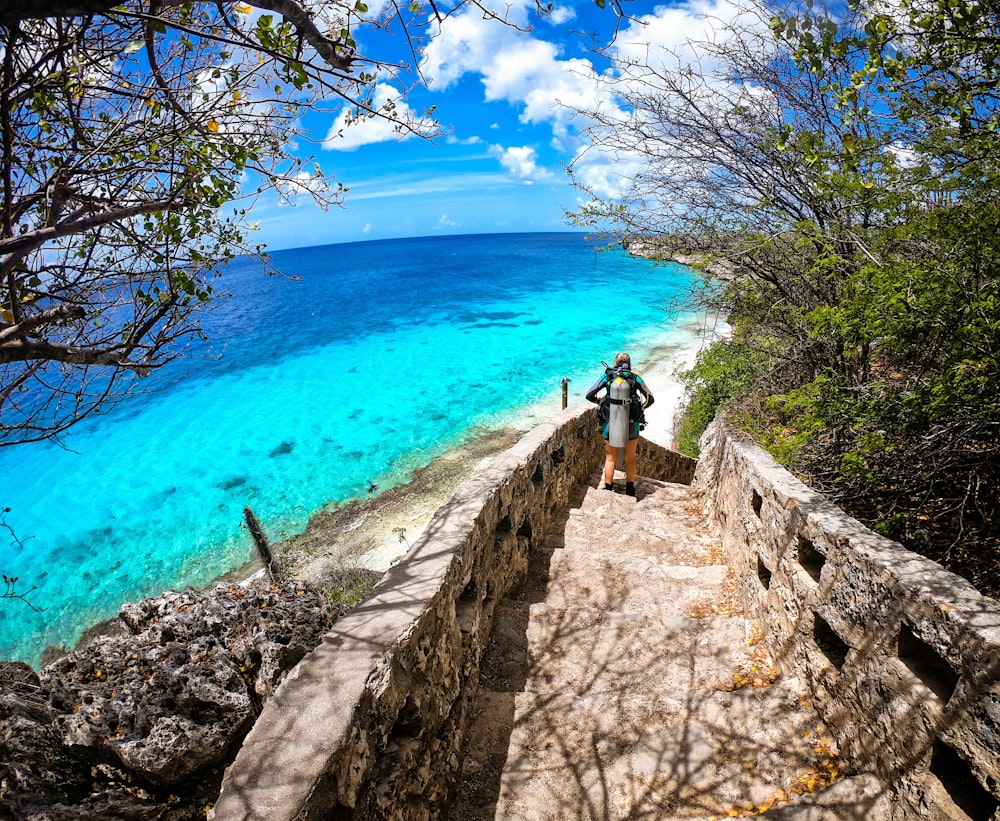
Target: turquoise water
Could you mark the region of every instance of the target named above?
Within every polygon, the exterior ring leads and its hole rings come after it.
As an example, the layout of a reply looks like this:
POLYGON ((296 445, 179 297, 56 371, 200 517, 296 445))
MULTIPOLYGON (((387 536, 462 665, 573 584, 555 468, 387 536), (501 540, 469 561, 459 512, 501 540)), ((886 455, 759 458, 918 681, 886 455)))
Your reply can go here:
POLYGON ((211 349, 169 367, 148 392, 74 428, 61 444, 22 445, 0 451, 0 504, 24 547, 0 537, 0 570, 19 579, 18 590, 38 585, 30 600, 45 611, 38 614, 15 600, 0 600, 0 657, 38 663, 46 646, 72 646, 86 628, 117 613, 120 603, 188 585, 202 585, 251 559, 252 545, 241 523, 244 505, 251 505, 272 539, 302 531, 311 513, 328 503, 365 496, 372 481, 382 490, 405 483, 413 470, 486 430, 512 425, 526 429, 538 419, 525 411, 540 404, 557 411, 561 377, 571 377, 571 400, 576 403, 617 350, 628 349, 638 364, 659 344, 686 336, 660 307, 689 282, 687 269, 630 259, 620 252, 600 252, 579 233, 445 237, 346 244, 276 252, 273 260, 289 278, 264 276, 259 265, 242 260, 227 267, 222 282, 234 297, 207 319, 211 349))

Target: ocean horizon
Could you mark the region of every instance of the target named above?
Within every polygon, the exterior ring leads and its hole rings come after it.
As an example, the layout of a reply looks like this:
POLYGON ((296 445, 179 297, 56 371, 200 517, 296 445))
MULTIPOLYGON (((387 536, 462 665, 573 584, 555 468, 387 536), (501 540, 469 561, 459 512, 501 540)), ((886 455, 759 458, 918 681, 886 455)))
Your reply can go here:
POLYGON ((638 368, 668 350, 689 350, 698 343, 690 327, 698 317, 665 311, 692 285, 693 273, 683 266, 642 261, 579 233, 462 235, 367 241, 276 251, 270 256, 283 276, 266 276, 259 261, 238 259, 226 267, 218 286, 233 295, 205 318, 208 343, 158 372, 149 390, 73 427, 61 440, 0 449, 0 505, 17 541, 0 529, 0 570, 18 581, 40 613, 11 598, 0 601, 0 658, 26 661, 38 668, 47 649, 72 649, 87 628, 116 615, 122 603, 189 586, 201 587, 253 559, 254 548, 243 524, 243 506, 250 505, 274 542, 302 532, 313 513, 404 486, 416 472, 453 450, 501 429, 526 430, 559 410, 562 378, 570 378, 570 404, 583 403, 583 394, 618 351, 628 350, 638 368))

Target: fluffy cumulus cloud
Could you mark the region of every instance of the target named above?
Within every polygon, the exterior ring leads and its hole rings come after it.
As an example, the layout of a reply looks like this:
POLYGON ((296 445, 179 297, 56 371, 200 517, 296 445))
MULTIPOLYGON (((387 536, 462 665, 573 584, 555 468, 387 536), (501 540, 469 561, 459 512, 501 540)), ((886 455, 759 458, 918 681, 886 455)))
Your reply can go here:
MULTIPOLYGON (((637 88, 648 90, 647 82, 657 86, 655 74, 689 70, 705 79, 703 106, 709 107, 726 98, 734 104, 737 99, 761 101, 758 90, 734 85, 721 67, 696 44, 709 42, 724 49, 728 39, 734 36, 728 26, 736 23, 753 42, 755 51, 768 47, 771 37, 765 21, 730 0, 690 0, 679 5, 658 7, 653 13, 633 18, 620 32, 609 52, 615 60, 615 67, 598 80, 608 85, 607 94, 597 94, 598 99, 611 98, 615 90, 624 91, 637 88)), ((599 197, 615 199, 645 167, 648 159, 642 153, 632 154, 620 149, 611 154, 584 143, 571 164, 577 180, 599 197)), ((614 128, 614 121, 626 122, 637 114, 607 105, 603 110, 609 123, 604 128, 614 128)))
POLYGON ((564 25, 576 18, 576 14, 575 9, 570 6, 555 6, 548 14, 548 19, 553 24, 557 26, 564 25))
POLYGON ((412 132, 400 129, 397 123, 401 121, 411 123, 417 131, 433 129, 433 124, 418 117, 400 98, 399 91, 387 84, 379 84, 376 88, 373 97, 373 107, 376 111, 384 109, 388 104, 392 106, 392 120, 379 116, 370 117, 352 122, 348 110, 343 109, 332 124, 323 142, 324 148, 341 151, 353 151, 365 145, 382 142, 403 140, 413 136, 412 132))
POLYGON ((491 145, 490 154, 498 158, 504 169, 514 178, 526 184, 530 184, 551 178, 551 173, 537 164, 538 157, 535 149, 529 146, 514 146, 506 148, 499 145, 491 145))
MULTIPOLYGON (((635 174, 642 165, 641 157, 606 156, 595 150, 582 154, 587 148, 583 133, 589 121, 583 112, 601 110, 607 118, 628 117, 615 93, 615 83, 627 83, 647 72, 640 66, 669 69, 692 65, 699 71, 712 71, 690 43, 707 40, 721 43, 725 24, 742 14, 734 0, 688 0, 677 5, 657 7, 652 13, 631 18, 619 33, 608 53, 618 60, 619 70, 603 74, 586 58, 565 58, 556 40, 558 29, 537 26, 531 31, 498 25, 471 7, 446 19, 424 52, 421 68, 432 89, 444 91, 466 75, 479 76, 485 101, 506 102, 518 111, 521 122, 552 127, 553 147, 578 156, 573 165, 578 178, 606 197, 621 189, 621 177, 635 174)), ((546 172, 537 165, 537 155, 531 147, 492 148, 509 175, 526 182, 544 179, 546 172)), ((533 8, 533 0, 516 0, 509 7, 509 20, 524 27, 533 8)), ((548 19, 558 27, 574 17, 572 6, 556 6, 548 19)))
POLYGON ((755 48, 766 48, 772 41, 768 22, 758 13, 731 0, 690 0, 674 7, 659 7, 651 14, 636 17, 620 32, 611 51, 620 66, 638 66, 640 74, 646 73, 642 67, 648 66, 656 70, 690 69, 705 76, 711 75, 719 68, 718 63, 707 56, 699 44, 708 42, 722 47, 735 36, 731 28, 734 24, 748 36, 753 37, 755 48))
POLYGON ((647 159, 638 155, 633 156, 618 154, 613 156, 597 150, 589 150, 578 155, 573 162, 573 175, 578 182, 597 197, 614 200, 621 197, 634 177, 642 171, 647 159))
MULTIPOLYGON (((432 89, 445 90, 467 74, 478 75, 482 82, 485 101, 504 101, 518 109, 522 123, 550 124, 557 139, 566 139, 575 109, 583 109, 599 104, 600 85, 592 63, 583 59, 562 59, 560 47, 529 32, 512 27, 499 26, 471 7, 446 19, 437 35, 428 45, 424 52, 421 68, 432 89)), ((534 5, 521 1, 510 6, 509 20, 523 25, 527 18, 527 9, 534 5)), ((559 12, 560 19, 566 19, 566 12, 559 12)))

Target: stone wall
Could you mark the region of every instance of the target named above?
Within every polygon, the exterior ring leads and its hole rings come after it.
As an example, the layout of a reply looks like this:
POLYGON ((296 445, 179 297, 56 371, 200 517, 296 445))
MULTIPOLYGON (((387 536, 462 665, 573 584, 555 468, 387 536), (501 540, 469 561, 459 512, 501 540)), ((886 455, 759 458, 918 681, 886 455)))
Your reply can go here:
POLYGON ((727 558, 738 572, 747 609, 767 623, 772 652, 785 672, 799 676, 811 691, 815 704, 839 741, 843 758, 859 771, 875 772, 893 793, 892 818, 1000 820, 1000 604, 937 565, 870 531, 776 465, 769 455, 720 421, 716 421, 704 435, 695 484, 704 490, 707 508, 721 529, 727 558))
MULTIPOLYGON (((526 571, 532 545, 542 544, 560 507, 566 506, 573 485, 590 479, 604 459, 594 408, 572 408, 533 430, 480 474, 461 486, 439 511, 405 557, 385 574, 372 598, 338 621, 313 652, 304 658, 268 702, 227 773, 213 814, 215 819, 336 819, 340 821, 374 818, 428 819, 443 805, 457 768, 468 711, 478 681, 480 660, 491 631, 495 606, 526 571)), ((644 440, 640 454, 644 474, 667 481, 691 482, 695 462, 644 440)))

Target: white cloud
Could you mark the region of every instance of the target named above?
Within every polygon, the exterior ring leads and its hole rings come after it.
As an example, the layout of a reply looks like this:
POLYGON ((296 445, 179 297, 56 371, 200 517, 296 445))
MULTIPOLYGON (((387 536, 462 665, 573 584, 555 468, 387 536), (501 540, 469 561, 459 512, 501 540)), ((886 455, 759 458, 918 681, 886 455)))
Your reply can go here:
MULTIPOLYGON (((531 32, 500 25, 472 7, 446 18, 424 52, 421 68, 433 90, 445 90, 467 74, 480 75, 486 101, 504 101, 519 109, 522 123, 550 124, 558 145, 572 138, 571 125, 577 112, 598 109, 613 113, 619 111, 612 87, 604 81, 589 59, 562 57, 560 46, 531 32)), ((704 55, 697 54, 691 44, 700 40, 723 42, 725 25, 745 13, 731 0, 692 0, 674 7, 659 6, 653 13, 629 20, 610 49, 610 54, 625 64, 675 67, 679 65, 694 66, 700 71, 710 71, 714 66, 704 63, 704 55)), ((526 21, 533 4, 528 0, 518 0, 510 5, 510 19, 521 24, 526 21)), ((572 18, 572 6, 555 8, 549 18, 556 24, 572 18)))
MULTIPOLYGON (((580 58, 562 59, 558 45, 538 38, 529 32, 499 25, 470 6, 466 10, 448 18, 443 22, 439 33, 425 49, 421 68, 433 90, 445 90, 467 74, 478 74, 484 87, 484 100, 506 102, 520 109, 520 120, 526 123, 549 123, 559 139, 567 137, 575 109, 583 109, 599 105, 602 91, 597 74, 590 62, 580 58)), ((524 17, 526 3, 512 5, 512 20, 524 17)))
POLYGON ((456 145, 477 145, 482 143, 484 141, 478 136, 473 136, 462 139, 458 138, 453 135, 449 135, 446 139, 446 143, 456 145))
POLYGON ((435 226, 436 229, 442 229, 449 228, 458 227, 459 224, 455 222, 448 218, 447 214, 442 214, 435 226))
POLYGON ((490 154, 498 158, 501 164, 510 175, 526 184, 532 184, 537 181, 547 180, 552 176, 550 172, 537 165, 537 153, 535 149, 529 146, 513 146, 508 148, 498 145, 490 145, 490 154))
POLYGON ((575 19, 576 15, 575 9, 570 6, 559 6, 552 9, 548 14, 547 19, 557 26, 563 25, 575 19))
POLYGON ((572 166, 574 178, 590 192, 601 198, 616 199, 621 197, 634 177, 643 170, 647 159, 639 155, 613 155, 597 150, 590 150, 579 155, 573 162, 572 166))
POLYGON ((887 153, 891 154, 900 168, 909 169, 916 167, 920 160, 921 156, 916 150, 897 141, 886 147, 887 153))
MULTIPOLYGON (((484 74, 492 59, 498 53, 517 48, 519 42, 532 39, 527 33, 484 17, 481 12, 475 13, 471 7, 467 7, 464 11, 451 15, 441 22, 438 32, 424 50, 421 70, 433 88, 444 90, 456 82, 466 73, 484 74)), ((524 17, 523 1, 511 7, 513 23, 524 17)))
POLYGON ((342 110, 332 125, 323 143, 324 147, 331 150, 346 151, 353 151, 365 145, 389 141, 399 141, 413 136, 412 132, 400 128, 399 121, 412 123, 417 130, 429 130, 433 127, 430 121, 418 117, 400 97, 399 91, 388 84, 378 84, 373 97, 373 107, 379 111, 384 111, 387 106, 391 106, 391 120, 382 115, 351 122, 348 109, 342 110))
POLYGON ((303 171, 292 177, 286 177, 278 181, 275 186, 279 196, 279 204, 295 204, 299 195, 320 196, 327 194, 330 189, 328 182, 323 177, 317 165, 315 175, 303 171))
MULTIPOLYGON (((719 61, 707 53, 700 44, 711 43, 718 53, 724 53, 726 43, 736 38, 735 28, 752 39, 755 51, 773 48, 773 40, 767 20, 751 8, 741 6, 732 0, 690 0, 678 6, 657 8, 654 13, 632 19, 616 38, 611 54, 621 65, 633 65, 637 76, 648 74, 646 67, 659 71, 671 71, 689 69, 708 79, 721 67, 719 61)), ((723 71, 725 81, 730 80, 723 71)), ((624 71, 626 77, 632 72, 624 71)))
POLYGON ((373 228, 372 224, 369 222, 364 225, 364 226, 361 233, 368 234, 372 232, 373 228))
MULTIPOLYGON (((613 99, 613 92, 639 91, 645 97, 652 88, 663 87, 654 75, 689 71, 696 81, 687 93, 699 96, 699 104, 706 109, 720 105, 732 107, 738 102, 765 108, 773 104, 772 97, 760 89, 733 83, 721 62, 700 47, 698 43, 711 43, 716 54, 723 54, 735 34, 728 28, 734 24, 751 40, 751 50, 759 53, 772 46, 773 41, 765 20, 729 0, 689 0, 681 5, 657 8, 653 13, 634 18, 622 29, 609 53, 616 61, 615 68, 598 81, 608 83, 608 92, 594 95, 601 100, 613 99)), ((660 143, 650 154, 637 140, 634 152, 612 137, 615 151, 583 144, 571 165, 575 178, 596 196, 614 199, 630 188, 637 174, 647 170, 650 156, 667 149, 660 143)), ((621 122, 626 132, 637 133, 634 117, 641 119, 652 116, 647 112, 628 112, 614 105, 606 105, 603 110, 607 120, 598 130, 612 136, 621 122)), ((656 134, 661 131, 654 122, 647 133, 656 134)), ((668 152, 664 164, 670 166, 668 152)))

